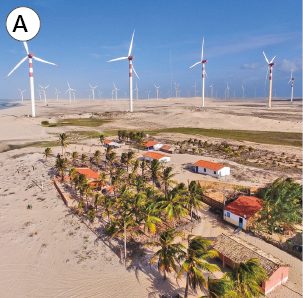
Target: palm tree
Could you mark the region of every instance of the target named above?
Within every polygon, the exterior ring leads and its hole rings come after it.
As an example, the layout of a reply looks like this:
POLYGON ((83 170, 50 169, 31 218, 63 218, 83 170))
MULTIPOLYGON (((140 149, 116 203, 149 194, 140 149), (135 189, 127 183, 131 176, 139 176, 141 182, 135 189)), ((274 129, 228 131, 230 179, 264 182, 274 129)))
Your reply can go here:
POLYGON ((216 279, 209 276, 207 281, 207 285, 206 287, 208 291, 208 295, 199 297, 200 298, 211 298, 230 297, 236 297, 238 296, 234 296, 234 294, 232 290, 233 288, 233 284, 230 280, 226 278, 216 279))
POLYGON ((151 176, 153 183, 154 186, 155 184, 158 180, 159 173, 161 169, 161 164, 158 160, 154 159, 153 159, 150 166, 151 174, 151 176))
POLYGON ((47 158, 51 155, 52 151, 51 153, 51 148, 47 147, 49 148, 46 148, 44 152, 45 160, 47 160, 47 158))
POLYGON ((114 203, 112 197, 108 195, 105 195, 102 202, 102 206, 104 209, 104 213, 102 214, 105 218, 106 215, 108 218, 108 223, 111 216, 112 219, 112 215, 111 215, 113 207, 114 207, 114 203))
POLYGON ((133 164, 133 172, 136 176, 137 172, 138 167, 139 169, 140 164, 140 160, 138 159, 137 158, 133 164))
POLYGON ((165 168, 164 168, 163 172, 159 174, 161 181, 162 179, 162 184, 164 185, 165 195, 167 195, 168 191, 168 187, 172 186, 173 184, 177 184, 177 181, 170 179, 177 175, 172 173, 173 168, 171 167, 167 167, 165 168))
POLYGON ((94 157, 90 157, 89 159, 90 167, 92 168, 94 160, 94 157))
POLYGON ((102 201, 102 198, 100 194, 98 193, 96 195, 95 193, 95 198, 94 205, 97 212, 98 209, 98 205, 101 205, 102 201))
POLYGON ((100 134, 102 135, 99 135, 99 141, 103 146, 105 139, 104 135, 100 134))
POLYGON ((117 153, 115 152, 110 152, 110 153, 106 155, 106 160, 111 164, 109 165, 114 166, 114 162, 116 159, 116 157, 117 153))
POLYGON ((130 152, 129 151, 125 157, 125 163, 127 167, 127 171, 128 173, 129 165, 134 157, 135 157, 135 152, 131 152, 133 151, 130 152))
POLYGON ((56 159, 55 170, 56 168, 56 173, 60 172, 61 173, 62 181, 64 178, 64 174, 67 169, 68 163, 67 159, 66 158, 62 158, 60 157, 56 159))
POLYGON ((66 133, 61 133, 63 134, 59 134, 59 138, 58 142, 59 142, 62 148, 62 156, 63 154, 63 149, 67 147, 67 142, 66 144, 67 137, 68 137, 66 133))
POLYGON ((188 290, 190 285, 192 290, 196 291, 198 287, 202 290, 207 287, 207 282, 201 270, 213 273, 220 270, 218 266, 207 262, 208 258, 213 258, 218 256, 217 252, 213 250, 208 250, 208 248, 212 242, 212 240, 205 239, 200 236, 188 235, 188 246, 186 254, 184 257, 184 261, 178 273, 177 278, 178 280, 182 274, 186 272, 186 285, 184 298, 188 298, 188 290))
POLYGON ((71 157, 73 161, 73 164, 75 164, 78 157, 78 152, 74 151, 74 153, 73 151, 71 157))
POLYGON ((69 172, 70 182, 72 187, 72 183, 74 183, 74 179, 77 173, 77 172, 76 168, 72 167, 69 172))
POLYGON ((229 272, 224 274, 224 278, 229 279, 233 284, 233 297, 247 298, 264 296, 264 294, 260 286, 264 281, 268 279, 268 278, 263 267, 259 266, 259 259, 254 258, 246 261, 242 263, 235 263, 233 270, 233 272, 229 272))
POLYGON ((99 178, 98 183, 97 182, 98 187, 102 187, 106 185, 106 183, 108 180, 108 174, 105 172, 101 172, 103 173, 99 174, 99 178))
POLYGON ((152 201, 154 200, 149 200, 145 205, 141 212, 143 218, 145 222, 144 225, 144 232, 146 227, 150 232, 155 234, 156 232, 156 224, 160 224, 163 222, 162 221, 158 216, 158 215, 160 212, 161 211, 157 208, 157 204, 152 201))
POLYGON ((200 207, 204 207, 204 206, 201 200, 203 193, 202 194, 203 189, 199 187, 197 182, 193 180, 189 185, 188 188, 189 194, 187 198, 188 198, 188 200, 187 202, 190 209, 191 221, 192 219, 192 212, 193 210, 197 210, 200 207))
POLYGON ((169 229, 161 233, 160 238, 160 242, 155 242, 157 241, 145 244, 148 246, 160 246, 161 248, 155 253, 150 262, 150 266, 151 264, 156 263, 156 259, 158 256, 158 268, 159 272, 164 274, 164 281, 166 278, 166 272, 170 273, 173 271, 177 271, 177 267, 178 259, 184 255, 183 249, 187 248, 181 243, 173 243, 176 237, 179 236, 183 237, 182 234, 175 232, 175 229, 169 229))
POLYGON ((140 167, 142 171, 142 176, 144 177, 146 166, 147 168, 146 160, 144 159, 141 163, 140 167))
POLYGON ((95 158, 97 164, 99 165, 100 158, 101 152, 100 150, 96 150, 94 154, 94 158, 95 158))
POLYGON ((83 154, 81 156, 82 166, 85 166, 85 162, 87 157, 87 155, 83 154))

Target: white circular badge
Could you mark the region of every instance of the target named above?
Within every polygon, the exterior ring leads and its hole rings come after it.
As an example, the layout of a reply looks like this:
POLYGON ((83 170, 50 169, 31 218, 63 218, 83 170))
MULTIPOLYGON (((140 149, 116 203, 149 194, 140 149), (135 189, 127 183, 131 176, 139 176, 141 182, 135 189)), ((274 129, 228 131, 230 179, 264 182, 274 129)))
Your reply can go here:
POLYGON ((21 41, 28 41, 34 38, 38 33, 40 29, 41 23, 39 16, 34 10, 28 7, 18 7, 11 11, 7 17, 6 22, 6 29, 10 36, 16 40, 21 41))

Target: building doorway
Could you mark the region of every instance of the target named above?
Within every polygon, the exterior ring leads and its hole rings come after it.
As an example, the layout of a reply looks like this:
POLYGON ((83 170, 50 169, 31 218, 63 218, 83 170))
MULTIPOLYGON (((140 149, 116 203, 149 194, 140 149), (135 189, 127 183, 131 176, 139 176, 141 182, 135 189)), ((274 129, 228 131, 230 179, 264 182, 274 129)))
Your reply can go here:
POLYGON ((243 218, 240 217, 239 220, 239 227, 242 228, 243 228, 243 218))

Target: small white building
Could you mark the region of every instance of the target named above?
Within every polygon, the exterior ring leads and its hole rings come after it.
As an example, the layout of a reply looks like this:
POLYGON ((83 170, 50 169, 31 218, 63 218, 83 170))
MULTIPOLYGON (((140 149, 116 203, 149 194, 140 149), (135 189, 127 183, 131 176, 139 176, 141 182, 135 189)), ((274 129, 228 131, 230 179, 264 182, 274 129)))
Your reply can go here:
POLYGON ((159 150, 163 145, 163 144, 153 141, 146 141, 141 144, 141 145, 146 148, 145 149, 145 150, 150 151, 155 150, 159 150))
POLYGON ((106 147, 111 146, 117 148, 121 147, 123 145, 122 143, 118 143, 110 140, 105 140, 104 145, 106 147))
POLYGON ((245 230, 247 229, 247 225, 250 223, 249 219, 255 215, 255 213, 262 209, 261 201, 259 198, 255 197, 244 196, 240 196, 240 197, 225 207, 224 211, 223 212, 223 218, 228 222, 245 230))
POLYGON ((160 153, 156 152, 155 152, 147 152, 143 154, 143 158, 148 161, 151 161, 155 159, 160 161, 161 162, 170 162, 170 156, 160 153))
POLYGON ((198 173, 199 173, 212 176, 216 178, 221 177, 228 175, 230 175, 230 167, 220 164, 208 161, 200 160, 194 164, 195 166, 195 172, 198 173))

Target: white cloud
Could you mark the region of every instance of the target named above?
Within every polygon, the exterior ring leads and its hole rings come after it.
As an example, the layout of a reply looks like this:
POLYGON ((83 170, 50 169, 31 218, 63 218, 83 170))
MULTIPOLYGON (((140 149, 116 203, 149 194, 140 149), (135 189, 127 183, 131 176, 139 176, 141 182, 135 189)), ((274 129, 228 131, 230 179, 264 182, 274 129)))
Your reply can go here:
POLYGON ((276 65, 276 69, 282 72, 291 72, 292 69, 294 73, 295 72, 302 69, 302 57, 300 57, 300 58, 294 61, 290 61, 285 59, 280 62, 279 61, 276 65))

